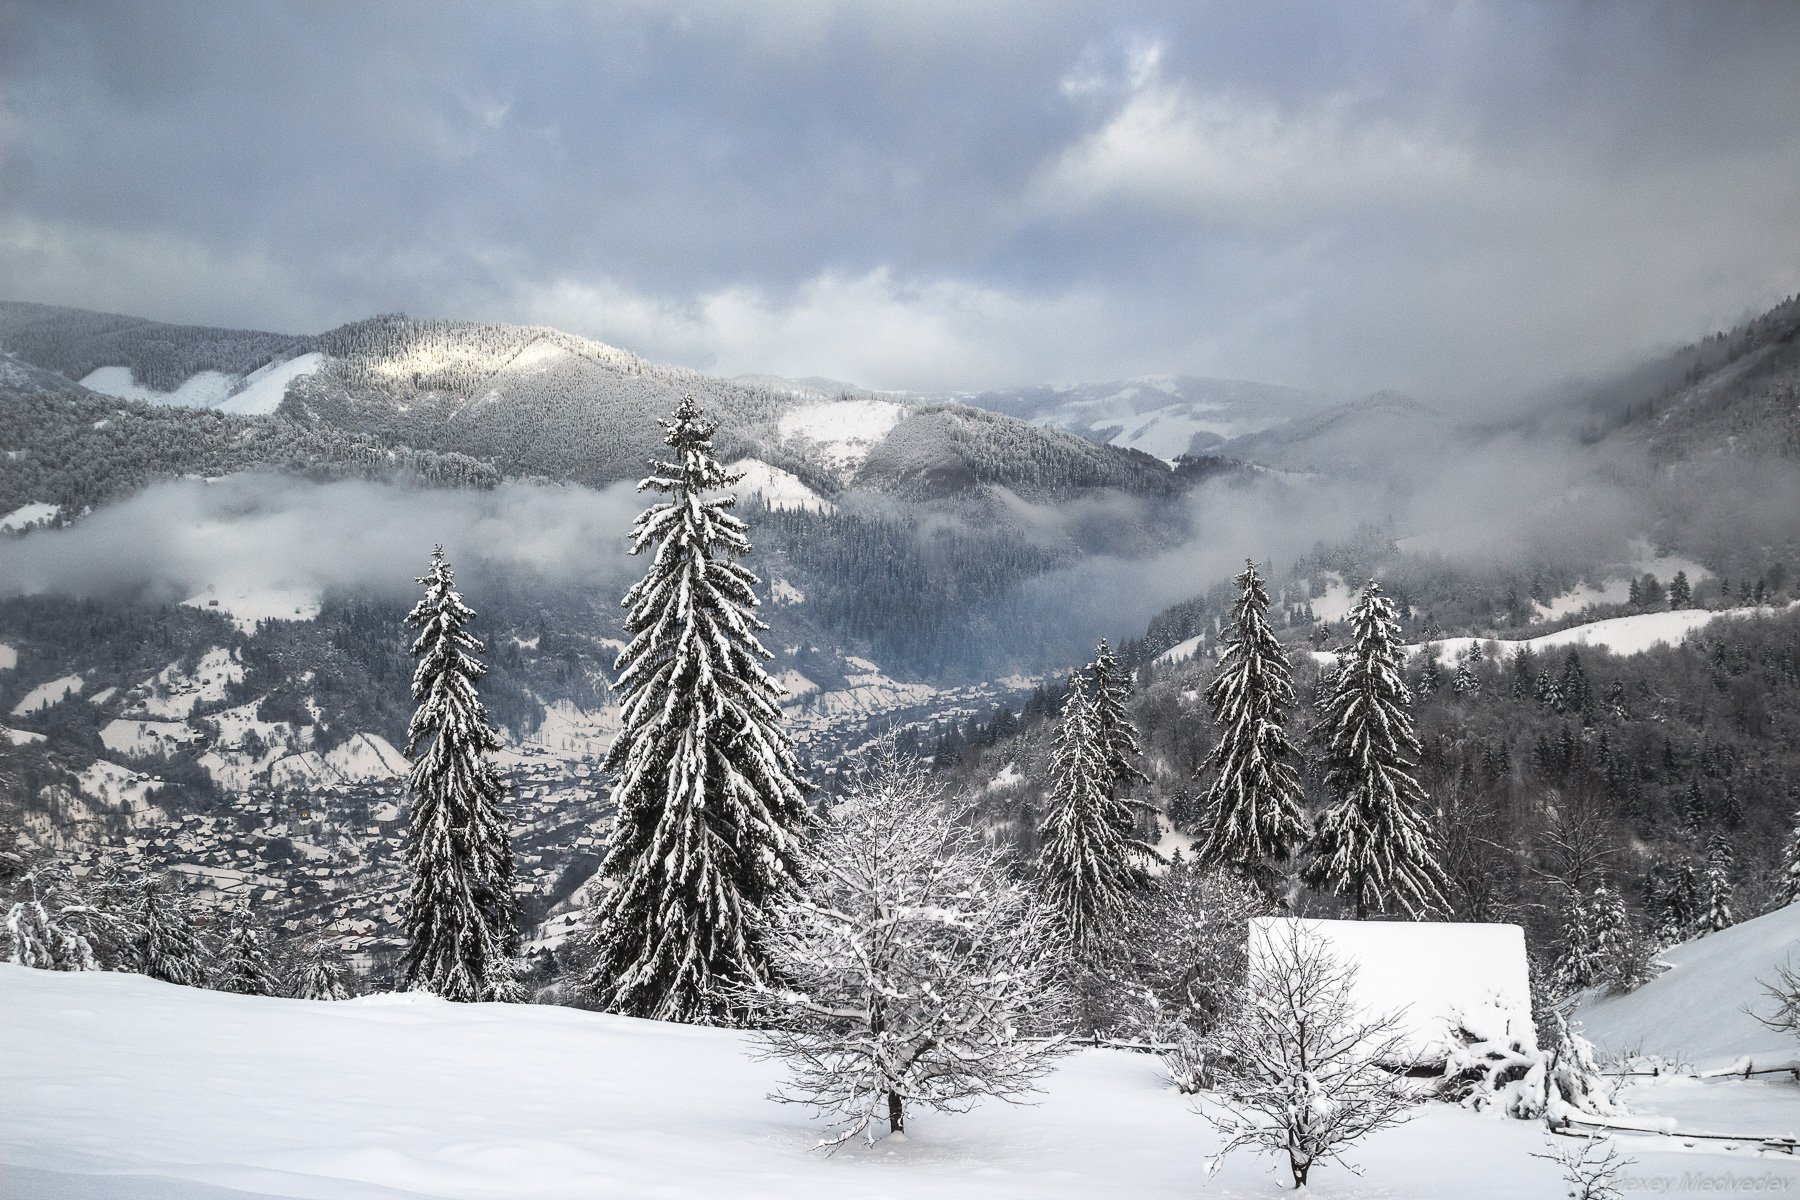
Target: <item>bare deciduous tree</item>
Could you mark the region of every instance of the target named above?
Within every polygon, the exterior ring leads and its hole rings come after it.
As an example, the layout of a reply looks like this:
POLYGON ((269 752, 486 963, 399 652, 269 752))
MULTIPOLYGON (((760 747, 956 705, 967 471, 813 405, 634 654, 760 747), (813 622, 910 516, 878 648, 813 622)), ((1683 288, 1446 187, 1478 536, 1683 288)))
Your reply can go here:
POLYGON ((1800 1038, 1800 968, 1789 962, 1778 968, 1774 981, 1762 981, 1766 995, 1774 1002, 1775 1007, 1771 1015, 1751 1014, 1769 1028, 1786 1031, 1800 1038))
POLYGON ((762 1036, 769 1055, 787 1062, 791 1082, 775 1099, 812 1105, 836 1125, 820 1145, 834 1147, 871 1129, 884 1115, 891 1133, 903 1133, 907 1103, 960 1112, 982 1096, 1017 1099, 1028 1093, 1067 1044, 1051 1030, 1066 1015, 1053 922, 1005 872, 998 856, 946 806, 917 763, 890 751, 880 754, 846 800, 827 813, 800 866, 809 889, 776 907, 768 943, 772 973, 783 985, 740 988, 738 995, 754 1021, 770 1026, 762 1036))
POLYGON ((1296 1189, 1304 1187, 1313 1166, 1320 1162, 1344 1163, 1343 1152, 1368 1134, 1403 1122, 1418 1098, 1390 1065, 1404 1061, 1405 1046, 1396 1014, 1366 1014, 1354 999, 1355 966, 1334 958, 1322 937, 1297 920, 1252 925, 1252 950, 1243 1012, 1221 1033, 1217 1066, 1218 1099, 1225 1112, 1214 1121, 1227 1139, 1211 1169, 1226 1155, 1244 1147, 1287 1158, 1296 1189))

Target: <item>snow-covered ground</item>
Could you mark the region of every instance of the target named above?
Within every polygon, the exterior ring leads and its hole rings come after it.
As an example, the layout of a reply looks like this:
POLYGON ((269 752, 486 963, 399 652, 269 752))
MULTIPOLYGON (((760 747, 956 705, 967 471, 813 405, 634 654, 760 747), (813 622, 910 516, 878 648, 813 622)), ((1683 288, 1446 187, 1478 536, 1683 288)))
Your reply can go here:
POLYGON ((34 502, 21 506, 0 518, 0 531, 9 532, 21 532, 55 519, 60 511, 60 506, 41 502, 34 502))
POLYGON ((28 715, 49 707, 81 692, 85 683, 79 675, 68 675, 37 685, 12 707, 11 713, 15 716, 28 715))
POLYGON ((770 510, 827 513, 835 511, 836 505, 818 494, 792 473, 754 458, 748 458, 731 463, 727 470, 742 477, 732 490, 743 496, 757 495, 770 510))
POLYGON ((235 376, 217 371, 202 371, 185 380, 173 391, 160 391, 135 381, 128 366, 103 366, 95 369, 79 381, 81 385, 93 391, 118 398, 140 401, 153 404, 189 407, 216 407, 229 395, 238 381, 235 376))
POLYGON ((1204 635, 1198 635, 1179 643, 1157 656, 1156 663, 1167 665, 1174 665, 1192 659, 1195 655, 1204 639, 1204 635))
MULTIPOLYGON (((803 1109, 768 1100, 783 1070, 752 1057, 746 1035, 545 1007, 450 1004, 421 996, 382 996, 335 1004, 229 996, 115 974, 61 974, 3 965, 0 977, 0 1193, 23 1200, 238 1200, 250 1196, 416 1200, 421 1198, 708 1197, 850 1200, 861 1198, 1261 1197, 1290 1194, 1264 1158, 1235 1157, 1208 1183, 1203 1167, 1218 1139, 1191 1101, 1168 1088, 1154 1059, 1115 1051, 1085 1050, 1064 1061, 1029 1108, 987 1101, 966 1115, 913 1114, 908 1139, 849 1146, 830 1157, 811 1149, 820 1131, 803 1109)), ((1312 1196, 1484 1200, 1561 1195, 1553 1166, 1529 1156, 1546 1144, 1541 1127, 1430 1103, 1406 1126, 1375 1136, 1353 1156, 1364 1176, 1325 1166, 1314 1172, 1312 1196)), ((1800 1160, 1633 1143, 1635 1191, 1669 1175, 1764 1181, 1762 1191, 1800 1189, 1800 1160)), ((1773 1103, 1741 1116, 1754 1121, 1781 1120, 1773 1103)))
MULTIPOLYGON (((1692 609, 1645 613, 1590 622, 1529 639, 1505 639, 1462 637, 1442 638, 1431 643, 1441 665, 1452 666, 1474 645, 1479 645, 1487 657, 1512 655, 1524 647, 1537 654, 1571 648, 1602 648, 1619 655, 1635 655, 1660 646, 1679 645, 1689 634, 1720 620, 1773 616, 1800 608, 1800 600, 1784 606, 1758 606, 1716 610, 1692 609)), ((1178 662, 1190 657, 1199 639, 1191 639, 1159 656, 1159 661, 1178 662)), ((1312 651, 1310 656, 1321 665, 1335 665, 1337 654, 1331 651, 1312 651)), ((1424 644, 1411 644, 1402 648, 1409 657, 1421 652, 1424 644)))
POLYGON ((0 642, 0 670, 7 670, 16 669, 18 658, 16 647, 0 642))
POLYGON ((110 722, 100 730, 101 743, 110 751, 127 756, 168 755, 201 739, 202 734, 183 722, 118 719, 110 722))
POLYGON ((288 385, 294 380, 314 372, 324 360, 322 353, 311 352, 283 361, 270 364, 246 376, 234 392, 218 404, 221 411, 249 415, 260 415, 273 413, 284 397, 288 385))
POLYGON ((1586 1036, 1602 1050, 1617 1055, 1639 1053, 1680 1061, 1702 1071, 1725 1067, 1746 1056, 1767 1066, 1800 1059, 1800 1042, 1759 1022, 1751 1013, 1773 1008, 1759 981, 1773 979, 1776 968, 1790 959, 1800 967, 1800 904, 1795 904, 1672 948, 1661 957, 1672 968, 1630 994, 1588 998, 1578 1012, 1586 1036))
POLYGON ((783 440, 803 443, 823 460, 826 465, 845 478, 852 474, 870 452, 905 416, 908 410, 905 406, 888 401, 864 398, 827 401, 796 407, 782 414, 777 427, 783 440))
POLYGON ((226 698, 229 686, 242 680, 245 670, 233 651, 220 647, 214 647, 204 652, 192 673, 181 670, 180 663, 172 663, 149 680, 137 705, 147 717, 168 720, 186 720, 198 704, 219 702, 226 698))
MULTIPOLYGON (((1474 644, 1480 643, 1485 651, 1496 646, 1509 655, 1523 645, 1536 654, 1573 647, 1603 648, 1620 655, 1639 654, 1658 646, 1679 644, 1687 635, 1718 620, 1770 616, 1800 606, 1800 602, 1783 608, 1768 606, 1717 610, 1691 609, 1638 614, 1587 623, 1529 639, 1499 640, 1459 637, 1435 641, 1440 663, 1451 665, 1474 644)), ((1420 646, 1408 646, 1408 653, 1416 653, 1420 646)))
POLYGON ((244 634, 254 633, 258 622, 265 620, 306 621, 315 618, 321 609, 322 596, 318 588, 302 586, 250 587, 243 586, 220 588, 209 586, 181 602, 187 606, 221 612, 244 634))
POLYGON ((1628 601, 1631 580, 1649 574, 1666 587, 1679 574, 1685 574, 1691 585, 1712 577, 1712 572, 1701 564, 1681 556, 1669 554, 1658 555, 1647 538, 1633 539, 1630 561, 1597 569, 1592 578, 1551 599, 1547 604, 1534 603, 1533 621, 1555 620, 1600 604, 1616 604, 1628 601))
POLYGON ((79 381, 85 388, 107 395, 154 404, 219 409, 226 412, 251 415, 272 413, 284 397, 288 384, 318 369, 324 355, 314 352, 271 363, 243 377, 211 370, 202 371, 184 381, 175 391, 163 392, 133 381, 129 366, 108 366, 97 368, 79 381))
MULTIPOLYGON (((1454 1033, 1463 1028, 1488 1039, 1523 1038, 1535 1043, 1524 934, 1518 925, 1403 921, 1306 920, 1298 923, 1304 936, 1322 939, 1336 959, 1357 965, 1353 992, 1360 1009, 1372 1016, 1391 1014, 1413 1061, 1440 1062, 1460 1044, 1454 1033)), ((1249 943, 1253 959, 1296 922, 1282 917, 1253 920, 1249 943)))

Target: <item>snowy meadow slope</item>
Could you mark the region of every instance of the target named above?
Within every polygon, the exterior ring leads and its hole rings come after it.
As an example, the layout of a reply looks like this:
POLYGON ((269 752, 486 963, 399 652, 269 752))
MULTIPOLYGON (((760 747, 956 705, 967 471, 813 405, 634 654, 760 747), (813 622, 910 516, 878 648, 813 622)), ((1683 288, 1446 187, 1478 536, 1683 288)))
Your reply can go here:
MULTIPOLYGON (((373 1199, 515 1197, 917 1197, 1267 1196, 1279 1190, 1264 1162, 1242 1157, 1204 1187, 1206 1159, 1218 1144, 1207 1121, 1164 1081, 1154 1058, 1115 1051, 1081 1051, 1055 1072, 1040 1103, 1022 1108, 989 1101, 967 1116, 921 1116, 907 1139, 814 1153, 819 1131, 802 1109, 769 1101, 781 1068, 753 1058, 745 1034, 535 1006, 455 1005, 422 995, 385 995, 334 1004, 230 996, 111 973, 68 975, 0 965, 0 1007, 7 1013, 0 1065, 0 1185, 20 1199, 264 1196, 373 1199)), ((1554 1188, 1554 1170, 1527 1157, 1543 1143, 1538 1128, 1433 1105, 1408 1126, 1374 1139, 1358 1156, 1370 1179, 1322 1170, 1314 1195, 1504 1198, 1554 1188)))
MULTIPOLYGON (((1083 1050, 1062 1063, 1032 1106, 985 1102, 967 1115, 918 1115, 907 1138, 850 1144, 831 1156, 812 1150, 821 1130, 803 1109, 771 1101, 782 1068, 754 1057, 748 1035, 549 1007, 451 1004, 425 995, 379 995, 337 1004, 226 995, 116 973, 61 974, 0 965, 0 1191, 19 1200, 210 1200, 252 1196, 340 1200, 638 1197, 904 1198, 1265 1197, 1291 1193, 1265 1160, 1235 1156, 1209 1181, 1205 1170, 1219 1139, 1192 1100, 1172 1090, 1153 1057, 1109 1050, 1083 1050)), ((1554 1167, 1530 1156, 1547 1145, 1541 1126, 1430 1103, 1403 1127, 1377 1135, 1351 1155, 1365 1175, 1321 1168, 1310 1185, 1314 1196, 1492 1200, 1561 1194, 1554 1167)), ((1761 1180, 1763 1190, 1800 1188, 1800 1160, 1633 1136, 1627 1184, 1641 1191, 1668 1177, 1761 1180)), ((1764 1086, 1728 1084, 1700 1097, 1700 1111, 1729 1112, 1749 1132, 1800 1119, 1800 1110, 1764 1086)), ((1692 1120, 1694 1087, 1675 1079, 1659 1092, 1638 1088, 1632 1100, 1692 1120)))

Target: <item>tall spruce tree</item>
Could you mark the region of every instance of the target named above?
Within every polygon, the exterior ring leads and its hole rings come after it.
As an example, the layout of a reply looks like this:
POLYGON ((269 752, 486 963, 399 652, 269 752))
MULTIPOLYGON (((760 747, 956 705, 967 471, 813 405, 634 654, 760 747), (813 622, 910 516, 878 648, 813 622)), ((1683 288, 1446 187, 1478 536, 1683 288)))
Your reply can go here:
POLYGON ((1213 776, 1207 793, 1207 837, 1196 856, 1202 864, 1222 864, 1272 894, 1278 877, 1278 864, 1285 862, 1307 836, 1303 795, 1286 726, 1296 702, 1288 661, 1267 620, 1268 594, 1252 562, 1246 561, 1245 570, 1236 577, 1239 594, 1231 616, 1232 625, 1220 666, 1205 695, 1220 737, 1207 763, 1213 776))
POLYGON ((401 968, 404 986, 463 1002, 506 999, 511 976, 507 969, 518 943, 513 853, 502 807, 506 790, 489 756, 502 745, 477 694, 477 682, 487 670, 475 656, 484 647, 467 629, 475 615, 455 589, 453 572, 438 545, 427 574, 418 580, 426 592, 405 620, 418 634, 411 651, 418 660, 410 694, 418 704, 409 729, 411 812, 406 858, 411 877, 405 920, 408 943, 401 968))
POLYGON ((1132 893, 1139 888, 1135 862, 1150 850, 1120 830, 1109 795, 1111 779, 1098 716, 1084 671, 1073 672, 1061 712, 1051 766, 1051 792, 1043 828, 1038 871, 1042 894, 1068 933, 1070 949, 1077 960, 1091 965, 1104 958, 1109 939, 1118 932, 1130 909, 1132 893))
POLYGON ((1400 673, 1401 645, 1393 607, 1372 579, 1349 616, 1353 644, 1343 653, 1314 734, 1323 749, 1326 784, 1335 797, 1306 848, 1305 879, 1309 886, 1351 896, 1358 919, 1393 906, 1413 918, 1443 906, 1443 876, 1426 813, 1427 799, 1412 773, 1420 749, 1409 712, 1409 693, 1400 673))
POLYGON ((1141 840, 1142 830, 1154 808, 1131 794, 1134 787, 1151 781, 1138 764, 1142 754, 1137 732, 1126 706, 1130 694, 1131 676, 1119 664, 1105 639, 1100 640, 1095 659, 1087 666, 1096 730, 1111 809, 1111 819, 1137 855, 1133 874, 1140 884, 1148 884, 1150 877, 1146 867, 1156 856, 1141 840))
POLYGON ((1121 668, 1107 641, 1103 638, 1097 646, 1095 658, 1087 667, 1098 735, 1109 779, 1115 793, 1151 781, 1138 764, 1142 754, 1137 733, 1126 708, 1131 686, 1131 675, 1121 668))
POLYGON ((1703 922, 1704 932, 1716 932, 1730 927, 1734 922, 1731 905, 1734 890, 1730 875, 1734 858, 1729 843, 1721 836, 1715 834, 1710 841, 1703 880, 1705 904, 1703 922))
POLYGON ((1558 997, 1565 997, 1594 986, 1601 980, 1603 963, 1600 947, 1599 907, 1604 904, 1604 897, 1591 901, 1577 892, 1562 914, 1559 952, 1552 968, 1552 985, 1558 997))
POLYGON ((744 522, 730 512, 736 497, 717 494, 737 481, 712 455, 713 424, 690 395, 664 424, 671 460, 652 460, 653 474, 638 486, 667 496, 640 513, 631 533, 633 555, 655 549, 650 569, 624 597, 630 641, 617 660, 622 729, 607 757, 616 814, 591 925, 595 958, 584 987, 604 1008, 629 1015, 708 1024, 727 1018, 730 990, 763 982, 768 974, 767 926, 770 907, 797 886, 797 832, 806 817, 800 773, 778 704, 782 691, 762 665, 772 656, 756 635, 768 627, 755 616, 757 578, 738 561, 752 549, 744 522))

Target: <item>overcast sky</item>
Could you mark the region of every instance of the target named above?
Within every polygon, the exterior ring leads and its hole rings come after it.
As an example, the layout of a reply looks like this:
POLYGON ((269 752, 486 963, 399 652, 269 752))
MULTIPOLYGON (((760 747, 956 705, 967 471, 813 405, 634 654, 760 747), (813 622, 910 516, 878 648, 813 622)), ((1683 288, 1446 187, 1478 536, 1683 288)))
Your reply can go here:
POLYGON ((931 390, 1183 372, 1355 390, 1389 385, 1440 398, 1499 395, 1690 338, 1800 288, 1800 3, 1752 2, 1403 4, 937 2, 815 3, 138 3, 0 0, 0 295, 164 318, 309 333, 380 311, 546 323, 707 371, 826 375, 875 386, 931 390))

